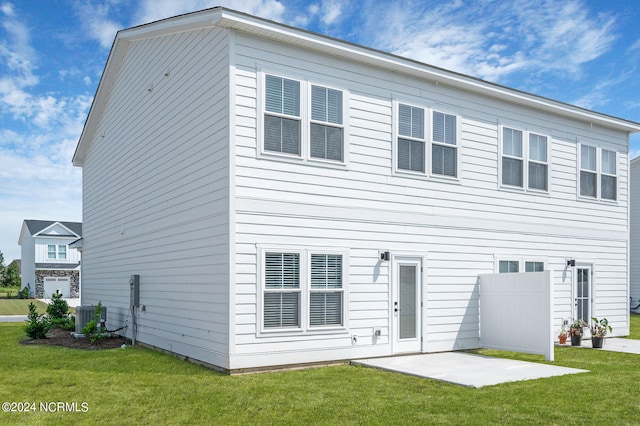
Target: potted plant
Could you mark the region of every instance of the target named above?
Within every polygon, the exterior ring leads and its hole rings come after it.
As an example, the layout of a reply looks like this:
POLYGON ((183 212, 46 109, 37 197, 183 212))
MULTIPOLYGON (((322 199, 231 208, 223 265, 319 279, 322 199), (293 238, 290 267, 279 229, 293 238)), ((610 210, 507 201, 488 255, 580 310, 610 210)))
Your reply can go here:
POLYGON ((558 336, 559 342, 561 344, 566 344, 567 340, 568 332, 566 329, 562 328, 558 336))
POLYGON ((581 340, 583 335, 584 329, 587 325, 585 321, 581 319, 578 319, 573 321, 569 328, 569 334, 571 337, 571 346, 581 346, 581 340))
POLYGON ((592 345, 593 348, 603 348, 604 338, 607 333, 612 331, 612 327, 608 324, 608 320, 605 318, 600 319, 599 321, 596 317, 592 317, 592 324, 590 328, 591 331, 592 345))

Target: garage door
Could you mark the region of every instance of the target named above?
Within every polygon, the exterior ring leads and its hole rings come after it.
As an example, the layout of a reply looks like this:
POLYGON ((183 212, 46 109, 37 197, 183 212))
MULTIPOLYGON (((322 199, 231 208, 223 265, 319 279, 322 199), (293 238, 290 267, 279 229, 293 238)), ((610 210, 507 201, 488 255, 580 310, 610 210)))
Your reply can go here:
POLYGON ((51 296, 57 292, 61 292, 64 298, 70 298, 70 279, 67 277, 62 278, 56 277, 45 277, 44 280, 44 293, 45 298, 51 298, 51 296))

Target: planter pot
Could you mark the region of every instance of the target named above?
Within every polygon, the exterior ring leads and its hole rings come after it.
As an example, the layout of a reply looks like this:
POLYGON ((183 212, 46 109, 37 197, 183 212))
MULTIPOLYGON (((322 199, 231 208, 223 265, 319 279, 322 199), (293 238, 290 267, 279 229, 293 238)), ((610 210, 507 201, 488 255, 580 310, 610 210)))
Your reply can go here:
POLYGON ((595 348, 601 348, 603 347, 604 339, 603 337, 592 337, 592 347, 595 348))
POLYGON ((558 335, 559 341, 559 343, 562 344, 566 344, 567 338, 567 336, 560 335, 559 337, 558 335))
POLYGON ((582 336, 578 335, 572 335, 571 338, 571 345, 574 346, 581 346, 581 342, 582 336))

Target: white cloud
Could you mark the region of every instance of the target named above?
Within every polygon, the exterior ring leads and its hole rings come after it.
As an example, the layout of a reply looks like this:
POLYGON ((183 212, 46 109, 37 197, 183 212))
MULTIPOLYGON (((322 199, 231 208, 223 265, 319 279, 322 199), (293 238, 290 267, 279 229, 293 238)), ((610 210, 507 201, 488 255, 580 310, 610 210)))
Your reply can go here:
POLYGON ((365 44, 434 65, 493 81, 497 81, 517 72, 537 72, 580 73, 582 65, 609 51, 615 39, 615 19, 610 16, 590 14, 581 0, 570 0, 560 3, 550 0, 535 2, 520 0, 513 2, 478 2, 460 1, 443 4, 427 9, 422 1, 411 0, 406 2, 387 4, 383 13, 372 0, 362 6, 364 25, 359 33, 365 44))
POLYGON ((115 38, 117 31, 123 28, 124 25, 109 18, 110 13, 112 13, 114 8, 117 4, 117 1, 108 1, 102 2, 96 1, 74 2, 76 13, 89 37, 94 40, 98 41, 101 47, 106 48, 110 48, 115 38))

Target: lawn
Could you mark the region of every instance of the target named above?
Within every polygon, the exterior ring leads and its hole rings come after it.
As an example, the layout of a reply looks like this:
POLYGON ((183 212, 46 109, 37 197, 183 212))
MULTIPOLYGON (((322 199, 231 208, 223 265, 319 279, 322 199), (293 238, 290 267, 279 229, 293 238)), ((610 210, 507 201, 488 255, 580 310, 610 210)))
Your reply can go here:
MULTIPOLYGON (((477 389, 467 388, 426 379, 347 365, 311 369, 236 376, 227 376, 155 351, 139 347, 96 351, 17 344, 24 335, 22 323, 0 324, 0 349, 5 367, 0 388, 0 401, 31 402, 36 404, 36 412, 0 413, 0 424, 99 424, 103 425, 140 424, 486 424, 637 424, 640 420, 640 356, 636 355, 567 347, 556 348, 554 364, 590 370, 590 373, 511 383, 477 389), (40 402, 76 403, 79 412, 44 412, 39 409, 40 402)), ((487 350, 480 353, 543 363, 541 356, 487 350)), ((639 330, 640 316, 633 316, 631 329, 639 330)))
POLYGON ((29 312, 28 307, 31 302, 35 303, 37 308, 38 313, 44 314, 47 308, 47 304, 34 299, 0 299, 0 315, 27 315, 29 312))

